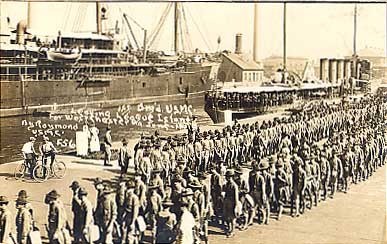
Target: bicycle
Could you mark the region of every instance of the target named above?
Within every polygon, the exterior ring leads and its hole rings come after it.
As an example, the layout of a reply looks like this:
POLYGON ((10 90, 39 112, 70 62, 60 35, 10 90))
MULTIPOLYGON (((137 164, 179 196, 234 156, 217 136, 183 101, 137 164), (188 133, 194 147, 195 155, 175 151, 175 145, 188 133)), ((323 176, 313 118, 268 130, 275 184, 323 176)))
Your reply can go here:
MULTIPOLYGON (((30 170, 31 165, 27 163, 27 162, 26 158, 21 164, 17 165, 15 169, 14 174, 15 179, 20 180, 18 179, 24 178, 25 174, 26 174, 27 170, 30 170)), ((35 165, 33 171, 37 165, 38 162, 42 160, 36 159, 35 160, 35 165)), ((30 177, 33 178, 33 175, 30 177)))
MULTIPOLYGON (((64 162, 62 161, 58 161, 55 158, 51 165, 46 164, 46 166, 42 163, 36 165, 33 170, 33 178, 38 182, 43 182, 47 180, 50 176, 53 176, 59 179, 61 179, 65 176, 66 170, 66 166, 64 162)), ((42 160, 39 161, 42 162, 42 160)))

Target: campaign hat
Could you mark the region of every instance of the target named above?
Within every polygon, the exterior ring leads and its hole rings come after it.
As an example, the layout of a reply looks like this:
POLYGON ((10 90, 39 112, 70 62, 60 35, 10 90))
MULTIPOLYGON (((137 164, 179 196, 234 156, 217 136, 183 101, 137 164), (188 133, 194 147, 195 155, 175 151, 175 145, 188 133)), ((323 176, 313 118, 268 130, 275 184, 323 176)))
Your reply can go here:
POLYGON ((102 179, 99 177, 97 177, 94 181, 94 186, 96 186, 104 183, 102 179))
POLYGON ((0 196, 0 204, 8 204, 9 202, 8 198, 5 196, 0 196))
POLYGON ((70 184, 69 188, 76 189, 80 187, 80 185, 78 181, 73 181, 71 185, 70 184))
POLYGON ((60 193, 59 195, 58 192, 55 190, 53 190, 49 192, 46 196, 48 198, 56 200, 57 199, 60 197, 60 193))
POLYGON ((34 137, 30 137, 29 140, 32 141, 36 141, 36 138, 34 137))
POLYGON ((25 190, 20 190, 18 193, 18 197, 23 197, 28 198, 27 193, 25 190))

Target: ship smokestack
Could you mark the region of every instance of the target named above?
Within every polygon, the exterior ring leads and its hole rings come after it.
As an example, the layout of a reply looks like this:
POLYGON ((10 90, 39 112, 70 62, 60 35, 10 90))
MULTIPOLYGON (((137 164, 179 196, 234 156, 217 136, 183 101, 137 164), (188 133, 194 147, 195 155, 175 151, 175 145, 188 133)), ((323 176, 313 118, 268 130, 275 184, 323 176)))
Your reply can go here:
POLYGON ((258 18, 258 3, 255 3, 254 6, 254 17, 253 42, 253 60, 258 63, 259 62, 258 51, 258 27, 259 23, 258 18))
POLYGON ((243 34, 240 33, 236 34, 236 43, 235 50, 235 54, 242 54, 242 35, 243 34))
POLYGON ((23 21, 18 22, 16 30, 16 40, 17 44, 21 44, 23 45, 25 44, 25 40, 24 36, 27 28, 27 24, 25 20, 21 20, 23 21))

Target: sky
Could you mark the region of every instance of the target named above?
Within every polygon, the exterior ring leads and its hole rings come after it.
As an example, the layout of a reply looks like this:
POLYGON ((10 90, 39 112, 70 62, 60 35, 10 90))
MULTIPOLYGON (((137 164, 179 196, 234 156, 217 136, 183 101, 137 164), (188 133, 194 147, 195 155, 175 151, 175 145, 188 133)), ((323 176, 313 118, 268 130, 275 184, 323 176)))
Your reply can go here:
MULTIPOLYGON (((303 4, 299 3, 293 4, 288 3, 287 8, 287 55, 317 59, 323 57, 342 57, 352 54, 353 44, 353 4, 331 4, 325 3, 303 4)), ((251 56, 253 45, 253 33, 254 3, 199 3, 184 3, 184 8, 191 45, 186 45, 187 48, 198 48, 203 51, 218 51, 217 38, 221 37, 220 50, 235 50, 235 35, 241 32, 243 36, 242 50, 251 56)), ((80 31, 95 31, 95 4, 91 3, 41 2, 33 2, 32 7, 33 12, 32 29, 36 32, 51 35, 57 34, 59 29, 63 32, 80 31)), ((282 55, 283 35, 282 23, 283 19, 283 4, 279 3, 259 3, 258 54, 260 59, 273 55, 282 55)), ((387 4, 358 4, 357 50, 368 47, 386 50, 386 16, 387 4)), ((107 9, 108 20, 104 21, 104 28, 113 28, 117 19, 120 27, 122 23, 122 13, 124 12, 146 29, 149 35, 158 23, 161 15, 168 3, 135 3, 109 3, 104 5, 107 9)), ((11 27, 15 27, 18 21, 27 18, 27 2, 0 2, 1 31, 7 30, 5 18, 9 17, 11 21, 11 27)), ((158 39, 156 47, 163 50, 172 50, 173 44, 173 19, 171 11, 158 39)), ((138 39, 142 39, 142 30, 130 20, 138 39)))

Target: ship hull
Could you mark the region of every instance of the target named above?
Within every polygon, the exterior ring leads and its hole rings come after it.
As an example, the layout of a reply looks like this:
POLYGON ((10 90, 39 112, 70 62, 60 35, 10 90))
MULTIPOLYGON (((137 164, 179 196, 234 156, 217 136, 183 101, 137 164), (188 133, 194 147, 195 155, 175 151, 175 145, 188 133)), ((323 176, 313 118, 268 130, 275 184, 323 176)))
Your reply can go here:
POLYGON ((212 85, 209 78, 211 70, 211 66, 205 66, 190 72, 181 72, 161 74, 154 76, 147 76, 135 75, 124 77, 112 77, 107 80, 97 81, 90 81, 82 83, 75 80, 38 80, 30 81, 26 80, 18 81, 1 81, 1 99, 0 116, 2 117, 19 115, 32 113, 34 111, 44 111, 71 106, 84 106, 88 104, 116 105, 143 102, 154 102, 170 100, 183 99, 192 96, 203 96, 205 91, 209 89, 212 85))

